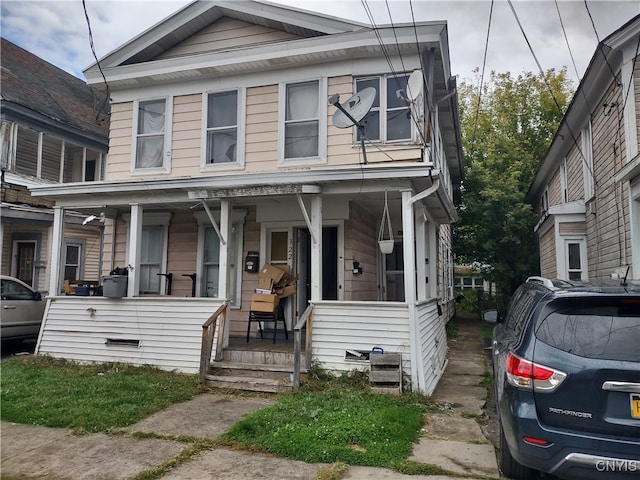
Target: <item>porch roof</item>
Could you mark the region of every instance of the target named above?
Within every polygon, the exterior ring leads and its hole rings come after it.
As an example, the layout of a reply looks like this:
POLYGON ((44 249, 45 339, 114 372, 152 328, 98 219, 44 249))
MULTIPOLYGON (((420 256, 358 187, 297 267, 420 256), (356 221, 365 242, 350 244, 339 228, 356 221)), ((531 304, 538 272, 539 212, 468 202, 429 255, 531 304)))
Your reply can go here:
MULTIPOLYGON (((418 193, 430 187, 440 174, 439 170, 433 170, 421 163, 398 165, 371 165, 316 170, 312 173, 304 169, 276 173, 246 173, 216 176, 184 177, 169 179, 88 182, 78 183, 34 186, 30 189, 34 197, 46 197, 55 201, 57 206, 78 210, 99 208, 109 214, 108 209, 127 206, 134 203, 152 206, 160 203, 164 206, 170 203, 191 205, 205 199, 216 200, 232 197, 237 203, 253 201, 260 197, 303 194, 344 195, 357 193, 364 201, 381 202, 381 196, 367 195, 383 191, 410 191, 418 193)), ((422 201, 427 210, 426 215, 432 220, 441 224, 453 222, 457 219, 454 205, 442 182, 437 191, 422 201)), ((375 207, 383 208, 381 203, 375 207)))

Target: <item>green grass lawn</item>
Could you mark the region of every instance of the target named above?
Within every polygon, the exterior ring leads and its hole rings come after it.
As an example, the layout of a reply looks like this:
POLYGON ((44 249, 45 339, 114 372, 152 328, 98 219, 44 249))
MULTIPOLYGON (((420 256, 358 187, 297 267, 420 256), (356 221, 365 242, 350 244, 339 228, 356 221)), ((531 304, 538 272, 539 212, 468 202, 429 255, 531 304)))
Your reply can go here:
POLYGON ((0 388, 1 420, 27 424, 69 428, 82 432, 106 432, 132 424, 174 403, 186 400, 203 390, 194 375, 181 375, 149 367, 135 367, 117 364, 84 365, 44 356, 25 356, 3 360, 1 364, 0 388))
POLYGON ((312 463, 324 463, 341 462, 358 465, 395 467, 410 455, 413 443, 417 440, 423 421, 423 413, 429 408, 422 397, 410 395, 401 396, 377 395, 369 392, 347 389, 332 389, 324 392, 302 392, 285 396, 276 405, 251 414, 233 426, 224 438, 231 444, 245 448, 259 450, 312 463))
MULTIPOLYGON (((414 465, 406 460, 419 436, 424 413, 439 408, 427 398, 419 394, 389 395, 373 394, 369 390, 366 372, 352 372, 336 377, 316 367, 309 372, 309 380, 299 392, 279 395, 277 404, 246 416, 214 443, 263 452, 310 462, 392 467, 407 473, 434 473, 428 465, 414 465)), ((196 375, 182 375, 147 367, 135 367, 118 364, 84 365, 44 356, 16 357, 2 361, 0 383, 1 417, 3 421, 73 429, 77 432, 112 432, 138 421, 174 403, 184 401, 207 389, 197 382, 196 375)), ((195 438, 193 452, 199 452, 203 448, 195 438)), ((214 448, 210 442, 204 449, 214 448)))

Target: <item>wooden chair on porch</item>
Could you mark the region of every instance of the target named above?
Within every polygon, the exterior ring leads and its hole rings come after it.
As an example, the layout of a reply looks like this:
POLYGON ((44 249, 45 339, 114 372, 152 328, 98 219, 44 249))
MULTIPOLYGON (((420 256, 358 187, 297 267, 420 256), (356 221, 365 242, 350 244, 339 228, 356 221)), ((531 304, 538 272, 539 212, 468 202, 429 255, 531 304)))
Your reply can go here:
POLYGON ((284 312, 284 300, 281 300, 272 312, 268 312, 255 310, 250 310, 249 314, 247 332, 247 343, 249 342, 252 322, 257 322, 260 334, 260 339, 264 338, 263 333, 262 322, 273 322, 274 326, 273 331, 273 342, 275 345, 276 341, 277 329, 278 321, 281 321, 284 329, 285 339, 288 340, 288 332, 284 312))

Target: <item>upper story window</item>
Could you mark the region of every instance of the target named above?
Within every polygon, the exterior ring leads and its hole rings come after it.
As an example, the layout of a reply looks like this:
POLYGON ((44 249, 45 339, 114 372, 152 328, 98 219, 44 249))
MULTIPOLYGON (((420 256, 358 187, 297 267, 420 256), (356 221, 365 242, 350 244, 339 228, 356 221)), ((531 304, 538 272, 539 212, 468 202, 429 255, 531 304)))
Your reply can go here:
POLYGON ((593 158, 593 154, 592 133, 591 122, 589 121, 588 125, 582 129, 581 136, 581 152, 583 156, 584 200, 590 200, 594 195, 594 181, 593 158))
POLYGON ((281 95, 281 109, 284 113, 283 117, 281 138, 283 147, 281 157, 285 161, 296 159, 302 160, 323 158, 326 147, 326 122, 322 122, 321 118, 326 115, 326 103, 319 100, 326 97, 326 84, 318 80, 284 84, 284 95, 281 95))
MULTIPOLYGON (((405 100, 407 84, 409 75, 402 74, 397 76, 385 76, 369 77, 356 79, 356 92, 368 87, 374 87, 377 93, 372 107, 369 112, 361 121, 364 126, 364 135, 367 140, 385 142, 408 141, 413 140, 413 133, 410 104, 405 100)), ((361 132, 357 131, 357 140, 361 139, 361 132)))
POLYGON ((239 120, 242 114, 240 96, 237 90, 209 93, 206 97, 206 129, 204 150, 205 154, 204 165, 214 165, 234 163, 242 163, 244 152, 242 124, 239 120))
POLYGON ((135 156, 134 163, 135 169, 166 169, 165 159, 169 156, 168 152, 170 143, 168 121, 170 117, 170 106, 165 98, 140 101, 138 103, 136 123, 135 156))
POLYGON ((564 204, 568 202, 568 194, 567 175, 567 171, 566 158, 563 158, 562 162, 561 162, 559 171, 560 173, 560 178, 561 200, 564 204))

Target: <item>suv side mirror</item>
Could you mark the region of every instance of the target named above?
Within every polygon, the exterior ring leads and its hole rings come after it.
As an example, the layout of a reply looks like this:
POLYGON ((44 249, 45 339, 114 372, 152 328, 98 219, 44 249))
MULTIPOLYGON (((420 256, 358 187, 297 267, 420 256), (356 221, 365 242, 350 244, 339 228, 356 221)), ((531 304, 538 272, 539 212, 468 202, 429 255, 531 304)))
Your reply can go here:
POLYGON ((42 296, 40 292, 35 292, 33 296, 33 300, 37 301, 41 301, 42 300, 42 296))
POLYGON ((491 310, 483 311, 482 314, 482 320, 488 323, 501 323, 502 319, 498 310, 497 309, 493 309, 491 310))

